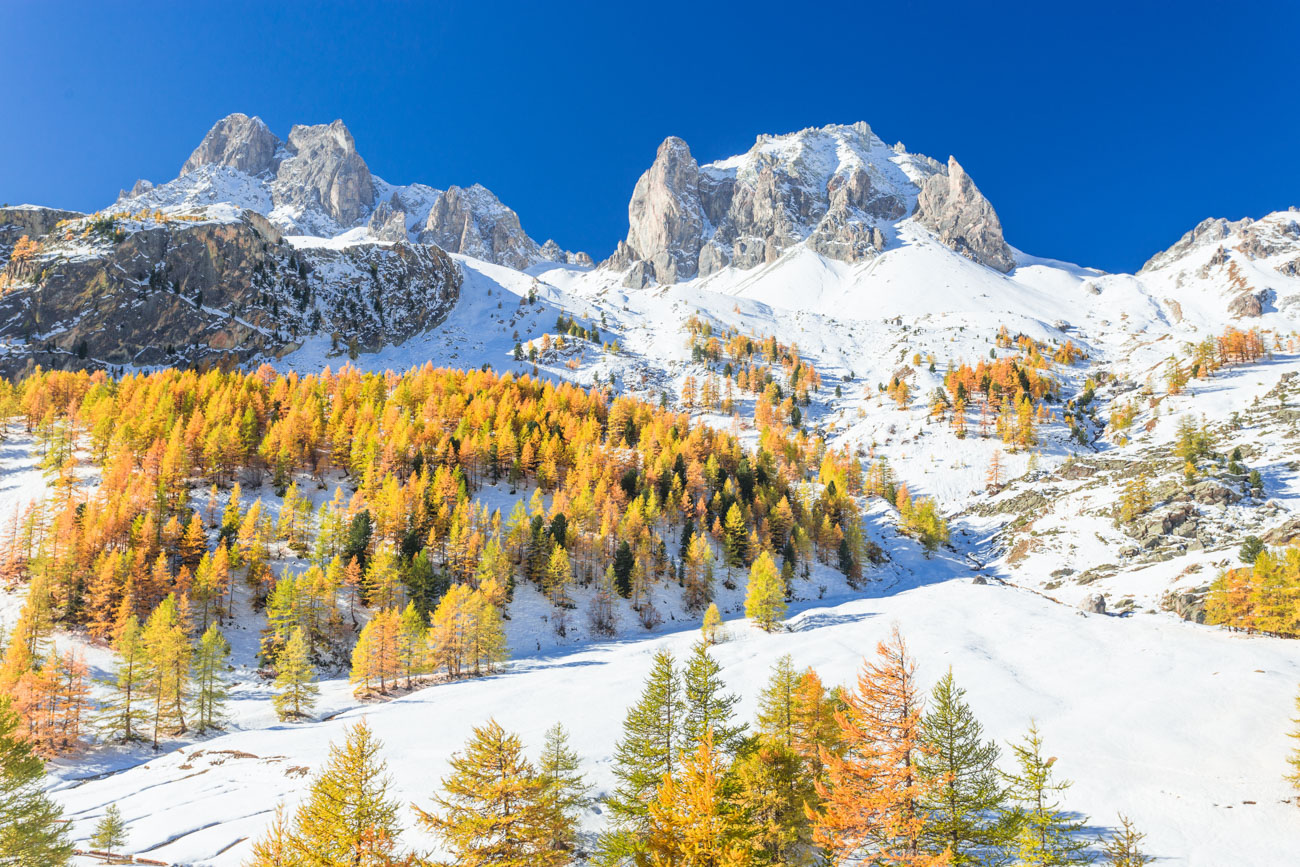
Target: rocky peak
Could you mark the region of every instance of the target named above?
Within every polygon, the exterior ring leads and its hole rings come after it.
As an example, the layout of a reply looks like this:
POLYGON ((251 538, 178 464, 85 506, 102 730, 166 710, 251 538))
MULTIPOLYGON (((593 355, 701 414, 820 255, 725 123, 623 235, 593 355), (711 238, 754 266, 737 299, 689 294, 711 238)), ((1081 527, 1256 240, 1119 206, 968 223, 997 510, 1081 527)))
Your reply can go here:
POLYGON ((282 144, 259 117, 250 117, 239 112, 227 116, 214 125, 181 168, 181 176, 189 173, 204 165, 218 165, 227 166, 253 176, 271 171, 274 167, 277 152, 282 144))
POLYGON ((370 212, 375 200, 374 182, 366 164, 357 152, 352 134, 340 119, 329 124, 313 125, 294 125, 289 135, 287 149, 291 155, 280 163, 271 191, 274 206, 300 212, 315 205, 340 226, 350 226, 370 212))
POLYGON ((639 257, 651 263, 658 279, 665 284, 696 276, 704 229, 704 214, 700 199, 699 168, 685 141, 677 137, 668 137, 659 146, 654 163, 638 180, 629 204, 629 228, 627 244, 639 257))
POLYGON ((662 283, 708 275, 727 265, 747 268, 775 260, 788 248, 804 242, 825 255, 851 262, 869 259, 883 251, 887 242, 885 227, 910 213, 921 181, 943 167, 887 145, 864 123, 807 129, 786 135, 760 135, 747 153, 699 166, 684 141, 673 136, 661 143, 651 168, 639 179, 629 205, 628 239, 606 264, 620 269, 639 264, 627 279, 638 286, 652 279, 662 283))
POLYGON ((1004 273, 1016 267, 1011 251, 1004 239, 1000 222, 992 206, 978 189, 969 175, 954 157, 950 156, 946 174, 934 174, 923 183, 918 199, 917 221, 934 232, 942 243, 973 260, 1004 273))
POLYGON ((540 247, 523 232, 517 213, 505 205, 490 191, 478 184, 466 188, 452 186, 439 196, 430 209, 423 229, 419 234, 419 242, 436 244, 445 250, 520 269, 535 263, 540 257, 540 247))

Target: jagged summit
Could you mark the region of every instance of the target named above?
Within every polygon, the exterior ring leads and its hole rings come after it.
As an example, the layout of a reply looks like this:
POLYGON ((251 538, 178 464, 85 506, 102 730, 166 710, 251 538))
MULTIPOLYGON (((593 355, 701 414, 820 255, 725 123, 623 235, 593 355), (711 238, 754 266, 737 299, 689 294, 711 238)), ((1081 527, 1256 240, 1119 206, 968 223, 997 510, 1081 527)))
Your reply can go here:
POLYGON ((629 204, 629 232, 606 265, 628 271, 627 284, 669 283, 713 273, 729 265, 745 269, 775 261, 788 249, 801 243, 830 258, 852 263, 875 258, 895 240, 897 222, 913 216, 949 247, 982 264, 1006 273, 1014 264, 995 212, 954 158, 946 166, 928 157, 908 153, 902 145, 889 146, 861 122, 806 129, 783 135, 760 135, 748 152, 700 166, 683 139, 670 136, 659 146, 654 163, 639 179, 629 204))
POLYGON ((287 234, 331 238, 346 233, 354 240, 432 244, 509 267, 523 268, 543 260, 590 265, 589 257, 538 244, 523 231, 517 214, 479 184, 442 191, 422 184, 391 185, 374 175, 357 149, 353 135, 341 119, 325 124, 292 126, 286 141, 278 138, 260 118, 237 113, 217 121, 183 165, 178 178, 158 186, 142 180, 120 195, 116 210, 192 208, 224 203, 263 214, 287 234))

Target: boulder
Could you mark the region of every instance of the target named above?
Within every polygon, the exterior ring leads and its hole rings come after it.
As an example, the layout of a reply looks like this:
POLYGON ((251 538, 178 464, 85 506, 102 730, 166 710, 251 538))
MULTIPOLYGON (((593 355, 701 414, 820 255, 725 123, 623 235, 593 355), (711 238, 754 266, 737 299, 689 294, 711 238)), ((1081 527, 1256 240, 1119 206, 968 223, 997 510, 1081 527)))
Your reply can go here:
POLYGON ((1105 597, 1098 593, 1092 593, 1079 605, 1080 609, 1088 613, 1099 614, 1106 614, 1107 612, 1105 597))

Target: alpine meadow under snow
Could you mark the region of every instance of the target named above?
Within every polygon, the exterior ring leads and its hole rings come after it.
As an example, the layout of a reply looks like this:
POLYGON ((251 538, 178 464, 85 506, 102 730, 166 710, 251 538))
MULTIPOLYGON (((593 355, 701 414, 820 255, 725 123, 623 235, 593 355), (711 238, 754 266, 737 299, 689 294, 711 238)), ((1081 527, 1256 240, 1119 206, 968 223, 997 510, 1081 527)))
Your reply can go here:
POLYGON ((19 864, 104 862, 110 852, 172 865, 453 864, 1118 864, 1128 820, 1157 865, 1283 865, 1300 844, 1300 212, 1202 222, 1135 274, 1115 274, 1019 252, 965 168, 889 145, 864 123, 761 136, 747 153, 700 165, 684 140, 667 138, 631 194, 628 235, 604 262, 528 236, 518 215, 483 186, 394 185, 372 175, 342 120, 276 135, 258 117, 220 120, 170 182, 141 181, 94 215, 28 205, 0 208, 0 632, 4 637, 0 742, 45 758, 44 776, 0 794, 47 795, 68 822, 41 856, 0 832, 19 864), (986 801, 946 838, 937 728, 954 684, 1000 755, 982 765, 986 801), (318 837, 326 773, 375 747, 388 768, 385 809, 336 857, 318 837), (473 757, 516 750, 512 830, 467 830, 473 757), (825 713, 818 737, 782 739, 771 696, 790 665, 825 713), (666 650, 684 674, 680 720, 662 694, 666 650), (590 786, 564 801, 560 770, 590 786), (649 730, 675 745, 651 763, 649 730), (703 640, 719 670, 702 688, 703 640), (1054 806, 1033 807, 1033 780, 1054 806), (495 833, 504 856, 481 853, 495 833))

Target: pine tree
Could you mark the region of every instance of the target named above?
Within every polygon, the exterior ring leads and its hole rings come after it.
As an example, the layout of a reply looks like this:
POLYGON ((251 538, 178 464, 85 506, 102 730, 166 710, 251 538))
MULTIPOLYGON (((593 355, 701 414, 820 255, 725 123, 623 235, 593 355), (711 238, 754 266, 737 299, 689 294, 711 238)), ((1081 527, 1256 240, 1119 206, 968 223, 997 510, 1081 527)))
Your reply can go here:
POLYGON ((764 631, 771 632, 784 618, 786 610, 784 582, 780 578, 771 555, 765 550, 755 561, 750 571, 745 603, 745 612, 747 617, 755 621, 764 631))
POLYGON ((426 812, 416 807, 421 827, 440 838, 454 856, 448 867, 558 867, 572 860, 570 854, 555 843, 562 839, 572 839, 573 827, 548 793, 548 786, 524 755, 519 736, 508 733, 493 719, 484 725, 476 728, 463 751, 451 758, 452 774, 442 781, 443 794, 434 797, 435 812, 426 812))
POLYGON ((1129 818, 1120 813, 1120 828, 1116 830, 1108 840, 1101 840, 1106 867, 1144 867, 1156 860, 1140 851, 1145 834, 1138 832, 1129 818))
POLYGON ((932 690, 930 707, 922 719, 922 737, 928 748, 916 759, 920 776, 939 781, 921 802, 931 817, 925 832, 932 849, 940 852, 946 847, 951 855, 953 865, 975 865, 985 863, 985 857, 1010 842, 1015 833, 1003 819, 1007 797, 996 769, 1000 751, 995 741, 983 741, 983 729, 964 699, 965 691, 957 686, 950 669, 932 690))
POLYGON ((111 692, 105 704, 102 722, 107 736, 125 743, 139 737, 138 728, 143 725, 146 718, 144 691, 146 663, 138 619, 124 602, 122 613, 126 616, 118 621, 112 645, 115 652, 115 676, 110 684, 111 692))
POLYGON ((815 839, 838 860, 862 859, 872 863, 926 867, 947 864, 947 853, 929 851, 930 819, 923 805, 931 796, 936 782, 922 776, 918 761, 929 748, 921 738, 922 703, 915 684, 915 665, 909 656, 897 626, 888 640, 878 643, 876 663, 865 662, 855 692, 846 697, 847 707, 837 718, 848 750, 843 757, 823 752, 828 782, 817 784, 817 792, 825 804, 815 815, 815 839))
POLYGON ((657 652, 641 698, 628 712, 623 728, 623 735, 615 748, 613 773, 618 783, 607 804, 611 817, 608 828, 601 838, 599 847, 604 862, 614 864, 645 853, 643 836, 648 824, 648 805, 664 777, 672 775, 684 742, 683 731, 686 708, 682 693, 682 684, 672 656, 667 650, 657 652))
POLYGON ((196 694, 196 727, 201 732, 221 727, 224 717, 224 704, 230 692, 222 676, 229 668, 228 659, 231 647, 216 624, 212 624, 206 630, 198 643, 194 658, 194 671, 196 694))
POLYGON ((710 603, 705 613, 702 624, 702 638, 710 646, 720 643, 725 639, 725 632, 721 615, 716 603, 710 603))
POLYGON ((682 731, 682 750, 692 750, 710 730, 718 751, 731 756, 736 755, 742 747, 747 726, 742 722, 737 724, 734 719, 738 696, 728 693, 721 677, 721 668, 708 651, 708 645, 701 640, 694 645, 683 675, 683 695, 686 705, 682 731))
POLYGON ((0 694, 0 862, 10 867, 54 867, 67 864, 72 855, 72 848, 61 820, 61 810, 45 792, 42 784, 44 771, 43 762, 33 751, 29 742, 19 734, 20 721, 7 696, 0 694))
POLYGON ((712 733, 706 730, 695 749, 683 755, 680 780, 666 774, 648 808, 648 822, 644 841, 648 862, 651 867, 742 867, 749 863, 749 841, 744 817, 724 794, 725 765, 713 742, 712 733))
POLYGON ((1058 796, 1070 787, 1070 781, 1053 779, 1053 768, 1056 758, 1042 756, 1042 738, 1035 724, 1031 723, 1029 730, 1021 743, 1012 746, 1020 770, 1009 777, 1011 796, 1018 806, 1018 830, 1015 843, 1017 862, 1028 867, 1062 867, 1090 863, 1091 859, 1086 850, 1087 844, 1081 836, 1087 822, 1071 820, 1069 814, 1059 809, 1058 796))
POLYGON ((94 832, 89 841, 91 847, 106 853, 112 856, 114 850, 119 849, 127 843, 127 831, 119 809, 116 804, 109 804, 102 820, 96 824, 94 832))
POLYGON ((314 707, 319 688, 314 680, 314 671, 308 655, 307 644, 303 631, 300 626, 294 630, 275 661, 277 674, 274 683, 276 694, 272 700, 280 721, 303 719, 308 716, 314 707))
POLYGON ((306 802, 298 809, 293 845, 295 867, 361 867, 367 854, 374 850, 376 841, 394 841, 401 831, 398 821, 399 803, 387 796, 392 782, 381 754, 382 744, 363 720, 350 727, 343 746, 331 745, 328 764, 312 781, 306 802))
POLYGON ((564 822, 561 829, 570 832, 567 838, 555 841, 561 848, 571 851, 575 845, 575 838, 572 832, 576 829, 579 816, 590 804, 590 786, 582 775, 580 757, 570 746, 568 733, 561 724, 557 723, 547 730, 538 766, 539 777, 544 785, 544 793, 554 804, 564 822))

